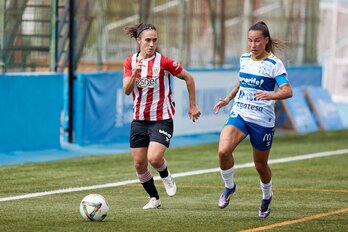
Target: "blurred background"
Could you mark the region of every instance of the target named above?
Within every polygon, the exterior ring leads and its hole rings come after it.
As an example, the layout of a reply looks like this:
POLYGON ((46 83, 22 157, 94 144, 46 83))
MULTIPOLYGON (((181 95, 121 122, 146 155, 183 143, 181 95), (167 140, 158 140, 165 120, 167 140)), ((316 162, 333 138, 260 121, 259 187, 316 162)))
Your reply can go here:
MULTIPOLYGON (((295 82, 305 82, 315 76, 316 80, 309 83, 323 88, 337 107, 342 120, 342 112, 348 112, 348 28, 346 24, 348 20, 348 0, 342 0, 174 0, 0 0, 0 67, 1 79, 6 81, 1 90, 9 95, 1 95, 0 106, 13 111, 14 118, 10 112, 2 118, 4 130, 11 131, 13 137, 17 138, 24 134, 23 144, 28 143, 28 137, 37 127, 27 128, 32 122, 28 115, 30 111, 37 119, 38 112, 42 113, 48 106, 57 105, 57 109, 50 116, 58 119, 59 123, 54 122, 54 147, 61 147, 61 140, 79 144, 100 144, 117 142, 121 130, 107 140, 95 140, 95 138, 86 138, 86 133, 95 133, 88 123, 89 118, 84 114, 88 109, 88 85, 90 78, 83 76, 87 73, 96 73, 103 77, 122 76, 123 60, 138 49, 136 43, 123 32, 125 26, 145 22, 155 24, 159 34, 159 45, 161 52, 179 62, 190 70, 198 70, 197 77, 206 75, 208 70, 217 71, 216 75, 230 71, 229 76, 237 77, 240 54, 248 52, 247 41, 247 32, 249 27, 258 20, 266 21, 273 38, 282 40, 284 47, 275 53, 285 64, 295 82), (33 88, 32 95, 25 95, 20 103, 19 86, 25 86, 25 91, 32 85, 28 82, 18 83, 11 87, 14 77, 32 76, 42 77, 41 73, 56 75, 48 85, 43 84, 49 77, 33 88), (29 104, 27 99, 32 97, 45 88, 49 93, 58 92, 53 98, 63 99, 57 103, 46 102, 37 110, 32 109, 33 105, 39 105, 34 100, 29 104), (28 110, 12 109, 13 105, 28 104, 28 110), (21 135, 20 128, 14 134, 13 125, 26 129, 21 135), (77 86, 86 86, 87 90, 76 90, 77 86), (23 124, 19 126, 16 120, 24 120, 23 124), (59 127, 59 140, 57 145, 57 127, 59 127), (52 85, 61 87, 49 90, 52 85), (64 81, 53 84, 58 79, 64 81), (28 116, 19 118, 18 114, 28 116), (296 72, 291 71, 295 66, 296 72)), ((112 120, 110 127, 98 135, 107 138, 110 129, 127 128, 129 119, 121 119, 130 115, 132 101, 122 96, 115 86, 115 95, 111 96, 110 104, 116 105, 108 119, 98 118, 101 127, 105 127, 105 121, 112 120)), ((3 151, 50 148, 44 144, 36 147, 23 145, 4 148, 3 151)), ((44 114, 37 120, 40 128, 50 115, 44 114)), ((311 100, 307 99, 312 114, 316 113, 311 100)), ((104 109, 91 109, 99 114, 105 115, 104 109)), ((217 93, 221 90, 217 88, 211 97, 218 99, 217 93)), ((324 129, 319 120, 315 119, 319 129, 324 129)), ((201 95, 207 94, 206 87, 203 86, 201 95)), ((284 111, 289 114, 289 109, 284 105, 284 111)), ((206 103, 208 99, 202 98, 202 104, 206 103)), ((38 100, 48 95, 37 96, 38 100)), ((286 117, 280 120, 285 125, 286 117)), ((293 131, 302 131, 295 127, 293 131)), ((47 131, 41 134, 47 137, 47 131)))
MULTIPOLYGON (((215 67, 238 66, 240 54, 247 52, 246 33, 251 24, 260 19, 268 24, 272 37, 282 40, 285 46, 277 54, 286 65, 313 64, 320 63, 323 67, 323 83, 333 96, 339 98, 347 97, 348 92, 344 91, 348 84, 346 76, 348 72, 348 28, 345 23, 348 19, 348 0, 342 0, 239 0, 235 1, 221 0, 144 0, 75 0, 75 14, 77 27, 75 44, 77 69, 82 71, 121 70, 124 58, 136 49, 136 44, 124 34, 123 27, 141 22, 150 22, 158 27, 161 52, 179 61, 186 67, 215 67)), ((69 0, 0 0, 0 66, 2 72, 45 71, 63 71, 68 63, 68 38, 69 0)))

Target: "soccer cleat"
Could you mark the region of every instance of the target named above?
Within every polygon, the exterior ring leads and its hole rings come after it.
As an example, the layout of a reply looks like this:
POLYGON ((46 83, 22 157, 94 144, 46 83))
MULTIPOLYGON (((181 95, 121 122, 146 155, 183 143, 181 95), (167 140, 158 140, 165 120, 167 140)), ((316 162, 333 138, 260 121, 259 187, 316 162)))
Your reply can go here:
POLYGON ((223 192, 220 197, 218 202, 218 206, 221 210, 222 209, 228 206, 230 198, 235 192, 237 190, 237 186, 236 183, 232 189, 230 189, 226 187, 225 187, 223 192))
POLYGON ((173 196, 176 194, 176 188, 177 190, 175 182, 171 175, 169 171, 168 172, 168 176, 164 178, 162 178, 163 184, 164 182, 165 189, 168 195, 172 197, 173 196))
POLYGON ((150 198, 149 202, 142 208, 145 209, 155 209, 160 207, 161 206, 161 202, 160 199, 155 199, 157 198, 154 197, 150 198))
POLYGON ((270 204, 272 199, 272 195, 269 199, 262 199, 260 211, 259 209, 259 218, 267 218, 269 215, 271 211, 271 209, 269 207, 270 204))

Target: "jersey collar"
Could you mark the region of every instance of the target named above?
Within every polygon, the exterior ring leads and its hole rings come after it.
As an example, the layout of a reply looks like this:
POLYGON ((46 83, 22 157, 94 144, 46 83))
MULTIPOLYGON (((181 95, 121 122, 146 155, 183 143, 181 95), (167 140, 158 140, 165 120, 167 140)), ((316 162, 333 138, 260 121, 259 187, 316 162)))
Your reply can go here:
POLYGON ((253 57, 251 54, 251 59, 254 61, 261 61, 267 58, 268 56, 269 58, 270 52, 266 52, 265 50, 265 55, 260 58, 253 57))
MULTIPOLYGON (((155 54, 152 56, 148 58, 142 60, 145 61, 149 61, 155 58, 157 53, 156 51, 155 54)), ((139 56, 140 52, 138 52, 137 54, 137 58, 139 56)))

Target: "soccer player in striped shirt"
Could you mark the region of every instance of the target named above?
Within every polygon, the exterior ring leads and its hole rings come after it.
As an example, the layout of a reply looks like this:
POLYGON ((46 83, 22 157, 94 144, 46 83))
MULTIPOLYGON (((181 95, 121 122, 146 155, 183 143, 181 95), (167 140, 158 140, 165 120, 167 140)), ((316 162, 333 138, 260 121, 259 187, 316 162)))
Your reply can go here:
POLYGON ((175 76, 185 81, 187 86, 189 101, 189 109, 188 116, 194 122, 198 119, 201 113, 196 104, 195 89, 194 79, 180 64, 158 52, 157 48, 158 42, 158 36, 157 31, 154 25, 141 23, 141 24, 126 27, 125 31, 131 38, 135 38, 136 43, 139 45, 139 51, 126 58, 124 65, 123 87, 125 94, 132 95, 134 103, 133 110, 134 108, 133 120, 131 124, 130 141, 131 153, 133 158, 133 162, 140 182, 148 194, 150 199, 143 209, 153 209, 161 206, 161 202, 151 173, 148 168, 148 162, 158 171, 161 177, 168 195, 173 197, 176 193, 176 185, 168 169, 164 154, 170 143, 173 133, 173 117, 175 113, 175 107, 172 89, 171 76, 175 76))
POLYGON ((292 88, 288 81, 286 71, 282 61, 273 54, 275 48, 278 48, 279 41, 271 39, 267 25, 261 21, 251 26, 248 31, 248 45, 250 49, 250 53, 243 54, 240 59, 240 81, 224 99, 220 99, 213 108, 217 112, 234 98, 234 103, 230 114, 224 127, 221 132, 218 151, 221 174, 225 187, 218 201, 218 207, 222 209, 228 205, 231 196, 237 189, 233 176, 234 172, 234 159, 232 153, 241 141, 249 135, 251 144, 253 149, 253 156, 255 167, 259 175, 262 194, 261 206, 259 210, 259 218, 266 218, 271 212, 269 207, 272 199, 272 175, 271 170, 268 164, 268 159, 272 144, 275 121, 274 101, 288 98, 292 96, 292 88), (275 91, 278 85, 278 91, 275 91))

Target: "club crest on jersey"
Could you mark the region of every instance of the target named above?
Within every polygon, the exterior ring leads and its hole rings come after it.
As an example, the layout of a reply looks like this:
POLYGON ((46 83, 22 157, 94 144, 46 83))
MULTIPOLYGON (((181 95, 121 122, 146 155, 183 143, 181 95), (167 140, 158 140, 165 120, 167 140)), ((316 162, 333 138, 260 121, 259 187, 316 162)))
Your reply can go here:
POLYGON ((154 76, 155 75, 159 75, 160 71, 160 68, 156 67, 153 69, 154 76))
POLYGON ((158 78, 153 78, 149 79, 145 78, 139 78, 141 79, 137 79, 136 82, 137 87, 143 88, 147 87, 149 88, 153 88, 157 86, 158 86, 158 78))

